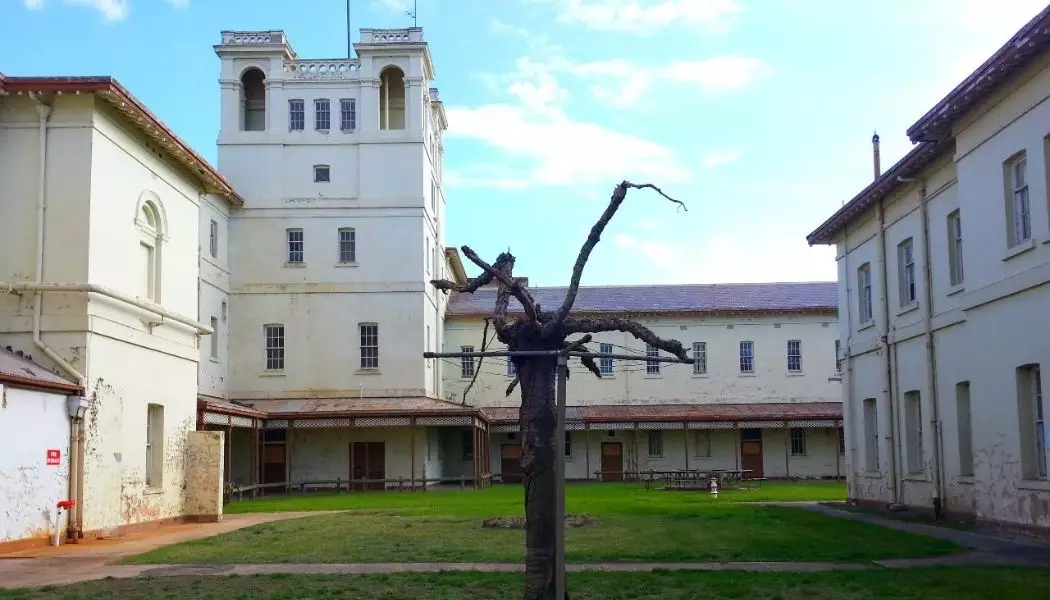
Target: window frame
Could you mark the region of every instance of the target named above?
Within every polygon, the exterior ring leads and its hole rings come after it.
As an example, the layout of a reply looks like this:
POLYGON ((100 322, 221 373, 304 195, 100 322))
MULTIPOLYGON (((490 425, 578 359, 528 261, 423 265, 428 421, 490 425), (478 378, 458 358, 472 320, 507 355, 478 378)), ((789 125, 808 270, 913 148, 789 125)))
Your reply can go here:
POLYGON ((663 430, 648 430, 647 433, 648 458, 664 458, 664 434, 663 430))
POLYGON ((289 131, 305 131, 305 99, 299 98, 293 98, 288 100, 289 131))
POLYGON ((218 227, 218 223, 215 219, 210 219, 209 226, 209 253, 212 258, 218 258, 218 238, 219 234, 218 227))
MULTIPOLYGON (((460 379, 469 379, 473 377, 477 371, 477 366, 475 358, 472 356, 460 356, 460 379)), ((459 347, 461 353, 472 353, 476 350, 473 345, 463 345, 459 347)))
POLYGON ((1027 177, 1027 151, 1020 151, 1004 163, 1004 186, 1007 194, 1008 222, 1008 247, 1013 248, 1030 242, 1032 238, 1031 207, 1031 201, 1029 183, 1027 177))
POLYGON ((860 325, 866 325, 873 322, 873 305, 871 271, 871 263, 869 262, 860 265, 857 269, 858 295, 858 321, 860 325))
POLYGON ((646 376, 659 376, 661 373, 660 362, 652 359, 659 357, 659 348, 651 344, 646 344, 646 367, 646 376))
POLYGON ((269 323, 263 325, 264 349, 264 371, 272 373, 281 372, 285 371, 286 361, 286 333, 284 324, 278 323, 269 323))
POLYGON ((356 98, 342 98, 339 100, 340 114, 340 131, 344 133, 350 133, 356 131, 357 119, 356 98))
POLYGON ((313 183, 331 183, 331 167, 327 164, 315 164, 313 167, 313 183))
POLYGON ((314 98, 314 128, 316 132, 326 133, 331 130, 331 100, 328 98, 314 98))
POLYGON ((787 372, 795 374, 799 374, 803 372, 801 340, 796 339, 787 341, 787 372), (792 347, 793 343, 795 352, 792 352, 793 348, 792 347), (793 360, 794 359, 795 363, 793 366, 793 360))
POLYGON ((359 350, 359 371, 378 371, 380 368, 380 350, 379 327, 378 322, 363 322, 358 324, 359 350), (374 353, 370 351, 374 349, 374 353))
POLYGON ((352 227, 344 227, 337 230, 338 260, 340 264, 357 264, 356 247, 356 229, 352 227))
MULTIPOLYGON (((610 357, 599 357, 599 370, 602 375, 613 375, 615 371, 613 359, 610 357)), ((613 345, 608 343, 599 343, 599 354, 613 354, 613 345)))
POLYGON ((303 228, 286 228, 286 264, 305 264, 305 234, 303 228))
POLYGON ((899 307, 903 309, 917 304, 917 287, 915 267, 914 244, 914 239, 910 237, 901 241, 897 246, 898 254, 899 307))
POLYGON ((743 340, 739 342, 738 366, 740 374, 755 374, 755 362, 754 342, 750 340, 743 340), (750 365, 746 369, 745 365, 750 365))
POLYGON ((789 433, 790 439, 790 450, 791 456, 807 456, 807 430, 804 428, 791 428, 789 433))
POLYGON ((964 284, 965 274, 963 259, 963 241, 961 223, 961 209, 956 209, 947 215, 947 230, 948 246, 949 268, 949 283, 951 287, 956 287, 964 284))
POLYGON ((693 360, 694 360, 692 372, 693 376, 704 376, 708 374, 707 369, 707 345, 706 341, 694 341, 692 345, 693 360))

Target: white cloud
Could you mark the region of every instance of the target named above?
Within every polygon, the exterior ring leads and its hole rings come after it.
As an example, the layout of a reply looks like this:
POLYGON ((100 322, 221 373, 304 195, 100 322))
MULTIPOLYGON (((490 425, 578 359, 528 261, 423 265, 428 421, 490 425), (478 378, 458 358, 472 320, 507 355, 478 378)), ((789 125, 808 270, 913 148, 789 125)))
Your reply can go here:
POLYGON ((68 4, 85 6, 100 12, 107 21, 120 21, 127 17, 129 10, 129 0, 63 0, 68 4))
POLYGON ((43 0, 24 0, 24 3, 27 8, 31 10, 40 10, 43 6, 43 0))
POLYGON ((701 158, 701 164, 704 169, 712 169, 732 164, 737 162, 743 157, 744 153, 742 149, 736 148, 709 151, 704 153, 701 158))
POLYGON ((801 281, 833 281, 836 277, 835 249, 831 247, 809 247, 800 235, 779 234, 755 236, 752 232, 728 232, 706 237, 702 236, 681 243, 640 238, 629 234, 616 234, 612 239, 617 246, 638 252, 645 258, 638 260, 659 270, 648 275, 649 281, 668 283, 743 283, 801 281), (712 257, 706 260, 692 260, 694 256, 712 257))
POLYGON ((638 33, 652 35, 662 28, 677 25, 709 33, 723 32, 743 9, 736 0, 531 0, 537 4, 547 4, 555 6, 558 12, 557 21, 578 25, 595 30, 638 33))

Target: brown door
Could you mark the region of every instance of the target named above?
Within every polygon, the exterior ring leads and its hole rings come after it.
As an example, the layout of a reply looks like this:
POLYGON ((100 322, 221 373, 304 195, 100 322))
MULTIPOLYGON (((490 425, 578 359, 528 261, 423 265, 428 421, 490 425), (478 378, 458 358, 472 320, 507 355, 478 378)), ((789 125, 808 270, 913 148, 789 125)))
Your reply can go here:
POLYGON ((286 448, 285 444, 265 444, 263 448, 263 483, 281 483, 286 481, 286 448))
POLYGON ((517 443, 501 445, 501 470, 503 483, 519 483, 522 481, 521 456, 521 446, 517 443))
POLYGON ((745 474, 748 478, 760 477, 764 477, 763 472, 762 429, 743 429, 740 431, 741 465, 741 469, 752 471, 745 474))
POLYGON ((602 450, 601 461, 602 481, 623 481, 623 454, 622 450, 623 446, 621 442, 604 442, 600 445, 602 450))
MULTIPOLYGON (((385 442, 353 442, 351 446, 351 480, 381 480, 385 479, 385 442)), ((365 484, 354 484, 351 489, 384 490, 386 484, 382 481, 372 481, 365 484)))

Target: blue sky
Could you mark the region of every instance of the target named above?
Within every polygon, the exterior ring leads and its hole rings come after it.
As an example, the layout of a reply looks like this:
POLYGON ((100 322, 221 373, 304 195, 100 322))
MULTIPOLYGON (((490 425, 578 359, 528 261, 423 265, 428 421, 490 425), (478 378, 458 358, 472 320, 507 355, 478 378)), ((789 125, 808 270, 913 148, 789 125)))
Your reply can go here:
MULTIPOLYGON (((870 137, 876 128, 882 137, 883 164, 888 167, 910 148, 903 131, 1046 4, 1034 0, 497 0, 418 0, 418 17, 436 62, 437 80, 449 117, 445 169, 449 245, 469 244, 487 258, 509 247, 518 258, 516 272, 537 285, 563 285, 588 231, 619 179, 655 183, 690 207, 685 213, 651 192, 633 192, 594 252, 583 283, 610 284, 832 280, 836 274, 831 249, 807 247, 804 237, 872 178, 870 137)), ((114 75, 204 156, 214 160, 218 118, 218 61, 212 50, 222 29, 285 29, 300 56, 313 59, 346 55, 345 0, 0 0, 0 69, 10 75, 114 75)), ((359 27, 409 27, 407 0, 351 0, 354 38, 359 27)))

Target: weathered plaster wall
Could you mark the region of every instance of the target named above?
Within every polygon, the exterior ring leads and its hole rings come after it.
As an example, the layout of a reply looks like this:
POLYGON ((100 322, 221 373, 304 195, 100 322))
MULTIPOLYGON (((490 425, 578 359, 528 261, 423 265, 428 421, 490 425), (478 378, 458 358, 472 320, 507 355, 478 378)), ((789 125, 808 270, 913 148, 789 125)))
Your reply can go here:
POLYGON ((0 457, 0 542, 32 538, 46 538, 54 532, 57 502, 68 497, 68 482, 70 423, 67 411, 65 395, 10 387, 0 384, 0 437, 3 447, 0 457), (50 448, 60 451, 60 465, 47 465, 47 452, 50 448))
MULTIPOLYGON (((289 481, 350 479, 350 445, 354 442, 385 442, 385 474, 387 479, 403 477, 407 482, 412 475, 411 432, 408 428, 378 428, 374 429, 292 429, 289 433, 289 481)), ((425 454, 423 430, 415 429, 415 478, 422 478, 425 454)))
POLYGON ((220 431, 190 431, 187 436, 186 459, 186 477, 185 482, 186 490, 184 514, 201 519, 212 520, 221 520, 223 508, 223 486, 225 433, 220 431))

